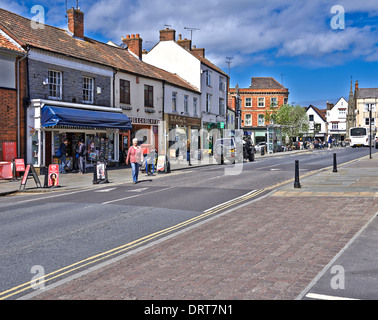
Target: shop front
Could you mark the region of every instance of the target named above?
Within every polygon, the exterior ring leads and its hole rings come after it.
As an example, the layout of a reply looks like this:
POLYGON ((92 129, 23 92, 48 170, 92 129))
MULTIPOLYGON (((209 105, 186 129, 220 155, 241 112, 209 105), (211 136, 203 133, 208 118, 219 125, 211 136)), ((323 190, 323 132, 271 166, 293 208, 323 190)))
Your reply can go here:
POLYGON ((32 101, 31 106, 28 111, 28 126, 29 128, 27 146, 27 162, 32 164, 36 167, 43 167, 58 162, 56 155, 58 149, 65 139, 68 141, 67 150, 68 170, 73 172, 77 167, 77 163, 76 152, 79 141, 84 142, 86 149, 86 167, 89 168, 96 162, 100 160, 106 160, 110 165, 119 163, 119 151, 120 147, 119 140, 120 132, 126 132, 131 129, 131 122, 119 109, 112 108, 61 103, 45 100, 32 101))
POLYGON ((159 153, 160 148, 159 133, 159 129, 160 121, 159 119, 147 118, 134 117, 130 117, 130 119, 132 126, 131 134, 130 139, 137 138, 139 144, 146 144, 153 145, 159 153))
POLYGON ((197 118, 182 116, 171 114, 165 114, 165 120, 167 128, 167 145, 168 155, 169 159, 175 161, 181 161, 179 160, 188 161, 187 154, 188 149, 192 150, 192 156, 197 155, 201 146, 201 139, 200 135, 201 127, 201 119, 197 118))

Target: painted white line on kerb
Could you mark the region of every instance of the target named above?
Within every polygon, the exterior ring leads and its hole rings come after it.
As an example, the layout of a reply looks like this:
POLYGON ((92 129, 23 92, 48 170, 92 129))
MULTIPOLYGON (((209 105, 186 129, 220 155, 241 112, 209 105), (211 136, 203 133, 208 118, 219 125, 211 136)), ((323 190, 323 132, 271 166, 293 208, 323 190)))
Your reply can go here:
POLYGON ((251 191, 246 194, 236 198, 232 199, 228 201, 215 206, 204 211, 204 213, 205 213, 212 210, 217 208, 234 201, 244 197, 248 196, 253 193, 259 190, 256 190, 258 189, 251 191))
POLYGON ((308 298, 320 300, 360 300, 358 299, 350 298, 335 296, 326 295, 320 294, 310 293, 305 296, 308 298))

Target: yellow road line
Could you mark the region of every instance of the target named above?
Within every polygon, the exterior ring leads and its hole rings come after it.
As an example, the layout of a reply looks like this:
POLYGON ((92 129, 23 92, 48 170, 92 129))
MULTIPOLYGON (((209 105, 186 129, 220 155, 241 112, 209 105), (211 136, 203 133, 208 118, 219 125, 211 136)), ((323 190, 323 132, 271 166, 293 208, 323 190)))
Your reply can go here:
POLYGON ((0 300, 3 300, 32 288, 32 283, 38 283, 38 285, 52 280, 92 264, 113 256, 140 245, 157 238, 161 236, 189 225, 193 223, 211 216, 219 212, 257 196, 266 191, 268 189, 262 189, 243 197, 238 198, 234 200, 219 206, 196 217, 190 219, 171 227, 159 231, 131 242, 85 259, 60 269, 50 273, 44 276, 25 283, 7 290, 0 293, 0 300))

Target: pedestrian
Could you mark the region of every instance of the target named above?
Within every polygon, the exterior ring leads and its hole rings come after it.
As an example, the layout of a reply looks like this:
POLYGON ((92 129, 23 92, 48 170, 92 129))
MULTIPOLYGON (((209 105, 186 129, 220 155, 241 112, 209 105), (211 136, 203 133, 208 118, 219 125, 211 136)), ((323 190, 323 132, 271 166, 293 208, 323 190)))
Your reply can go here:
POLYGON ((84 142, 81 139, 79 142, 77 154, 78 154, 78 160, 79 170, 78 174, 84 174, 85 172, 85 160, 86 150, 84 142))
POLYGON ((66 139, 65 138, 59 147, 58 152, 57 150, 59 161, 59 172, 63 174, 65 174, 67 173, 65 169, 65 168, 67 165, 67 155, 68 157, 67 150, 68 140, 66 139))
POLYGON ((332 139, 332 135, 329 135, 328 140, 328 150, 331 150, 332 139))
POLYGON ((190 140, 188 139, 186 143, 187 157, 187 161, 189 164, 190 166, 190 140))
POLYGON ((132 170, 132 174, 133 182, 135 185, 138 181, 138 178, 139 168, 142 161, 142 151, 140 146, 138 146, 138 140, 139 139, 135 138, 132 141, 133 145, 129 148, 126 161, 126 164, 131 164, 132 170))

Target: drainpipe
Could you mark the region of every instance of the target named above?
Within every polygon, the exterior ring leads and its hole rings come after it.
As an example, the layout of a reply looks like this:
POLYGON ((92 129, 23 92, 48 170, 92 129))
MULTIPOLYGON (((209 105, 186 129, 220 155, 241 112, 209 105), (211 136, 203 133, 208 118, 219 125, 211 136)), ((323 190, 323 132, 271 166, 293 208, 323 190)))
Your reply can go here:
POLYGON ((20 133, 20 62, 26 58, 27 58, 28 54, 27 52, 24 56, 17 61, 17 156, 19 159, 21 155, 20 148, 20 140, 21 142, 20 133))

